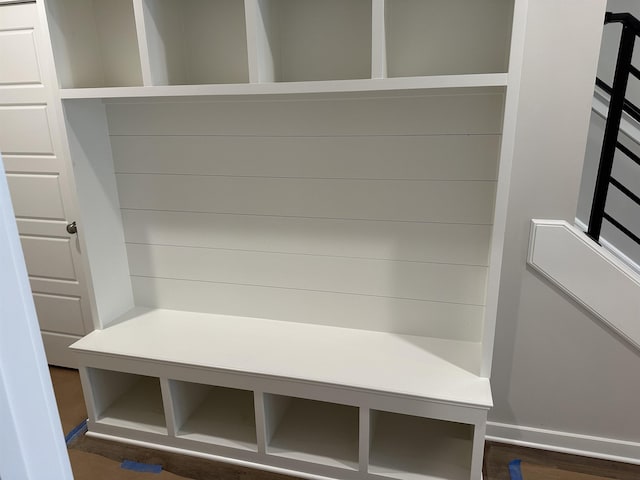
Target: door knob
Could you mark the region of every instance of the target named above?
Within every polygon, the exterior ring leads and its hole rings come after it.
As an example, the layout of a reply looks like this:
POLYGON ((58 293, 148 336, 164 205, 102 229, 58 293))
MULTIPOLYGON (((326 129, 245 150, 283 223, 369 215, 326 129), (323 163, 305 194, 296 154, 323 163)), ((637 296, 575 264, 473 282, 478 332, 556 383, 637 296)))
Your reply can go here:
POLYGON ((70 234, 76 234, 77 232, 77 226, 75 221, 74 221, 66 226, 66 231, 70 234))

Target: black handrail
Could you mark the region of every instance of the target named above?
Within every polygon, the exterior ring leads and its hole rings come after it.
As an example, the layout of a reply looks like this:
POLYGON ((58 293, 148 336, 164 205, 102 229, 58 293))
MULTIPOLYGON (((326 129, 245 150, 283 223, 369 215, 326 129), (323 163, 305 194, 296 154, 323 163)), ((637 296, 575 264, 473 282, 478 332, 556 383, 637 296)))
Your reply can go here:
POLYGON ((640 164, 640 158, 619 142, 618 137, 623 111, 640 123, 640 109, 631 102, 625 98, 628 83, 630 74, 640 79, 640 70, 632 65, 632 61, 636 37, 640 36, 640 20, 628 13, 616 13, 606 12, 604 24, 621 23, 623 26, 613 83, 611 87, 600 79, 596 79, 596 85, 610 95, 610 99, 599 165, 587 234, 598 243, 604 219, 640 245, 640 238, 628 228, 622 224, 605 211, 606 202, 610 184, 637 204, 639 199, 634 193, 611 176, 616 150, 618 149, 636 163, 640 164))

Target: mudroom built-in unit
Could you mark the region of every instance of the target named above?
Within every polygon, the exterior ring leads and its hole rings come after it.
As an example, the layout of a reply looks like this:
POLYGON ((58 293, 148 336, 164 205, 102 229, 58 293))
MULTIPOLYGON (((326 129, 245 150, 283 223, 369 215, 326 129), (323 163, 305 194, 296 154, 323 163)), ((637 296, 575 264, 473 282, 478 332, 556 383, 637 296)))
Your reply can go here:
POLYGON ((429 479, 480 480, 487 412, 491 406, 490 373, 511 160, 514 144, 527 5, 524 0, 46 0, 35 2, 50 42, 57 84, 55 107, 65 142, 61 154, 71 166, 78 211, 76 238, 82 248, 94 329, 71 347, 80 369, 89 415, 89 435, 146 445, 309 478, 425 480, 429 479))

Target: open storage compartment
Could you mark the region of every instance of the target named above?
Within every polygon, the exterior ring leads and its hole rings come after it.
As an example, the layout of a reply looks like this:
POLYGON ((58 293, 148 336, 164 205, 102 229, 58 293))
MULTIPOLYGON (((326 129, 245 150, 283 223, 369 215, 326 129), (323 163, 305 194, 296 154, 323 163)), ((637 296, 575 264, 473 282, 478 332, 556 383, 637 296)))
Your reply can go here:
POLYGON ((178 437, 197 441, 253 451, 257 450, 255 414, 253 392, 249 391, 171 380, 170 387, 176 426, 176 433, 178 437))
POLYGON ((142 85, 142 77, 139 52, 132 0, 112 0, 104 1, 82 0, 48 0, 46 3, 55 60, 60 86, 64 88, 136 86, 142 85))
POLYGON ((322 80, 363 79, 371 77, 371 0, 258 0, 257 17, 259 24, 257 31, 264 34, 258 36, 258 61, 262 70, 260 77, 262 81, 299 81, 322 80))
POLYGON ((481 0, 470 2, 454 0, 385 0, 385 13, 387 75, 392 77, 494 73, 507 72, 513 7, 513 0, 481 0))
POLYGON ((373 410, 370 419, 371 425, 369 473, 405 480, 444 478, 455 480, 468 480, 470 476, 474 429, 473 425, 373 410))
POLYGON ((236 0, 145 0, 143 4, 145 29, 151 74, 152 85, 246 83, 249 81, 244 2, 236 0))
POLYGON ((88 375, 94 402, 96 421, 104 424, 162 434, 167 434, 167 430, 159 378, 140 375, 92 368, 88 368, 88 375))
POLYGON ((357 470, 359 465, 358 456, 359 415, 357 407, 271 394, 265 394, 264 399, 267 441, 267 453, 269 454, 342 468, 357 470))

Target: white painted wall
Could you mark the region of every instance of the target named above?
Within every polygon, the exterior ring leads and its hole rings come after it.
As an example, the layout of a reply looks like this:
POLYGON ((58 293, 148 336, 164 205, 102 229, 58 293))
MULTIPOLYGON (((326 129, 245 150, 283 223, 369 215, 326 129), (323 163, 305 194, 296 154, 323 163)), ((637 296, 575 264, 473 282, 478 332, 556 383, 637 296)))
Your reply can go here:
POLYGON ((4 480, 71 480, 72 476, 61 426, 56 406, 29 284, 2 162, 0 160, 0 477, 4 480))
MULTIPOLYGON (((605 120, 601 113, 594 110, 591 115, 585 162, 576 217, 584 224, 588 224, 604 132, 605 120)), ((612 85, 620 37, 621 25, 612 23, 604 28, 598 68, 598 77, 612 85)), ((640 209, 612 186, 607 204, 607 211, 633 230, 636 234, 640 235, 640 209)), ((605 221, 603 225, 602 238, 621 251, 637 264, 640 264, 640 247, 617 229, 605 221)), ((614 176, 621 181, 636 194, 640 194, 640 168, 618 151, 614 164, 614 176)), ((614 12, 628 12, 640 19, 640 3, 636 0, 607 0, 607 10, 614 12)), ((631 135, 622 135, 620 141, 635 152, 640 154, 640 130, 633 120, 628 126, 637 126, 626 131, 631 135)), ((626 96, 636 105, 640 105, 640 82, 631 75, 626 96)), ((633 64, 640 69, 640 40, 636 40, 633 64)))
POLYGON ((491 437, 584 451, 603 456, 640 457, 640 417, 637 412, 640 395, 640 354, 526 265, 531 218, 563 219, 572 222, 575 215, 589 120, 593 84, 584 80, 595 75, 604 0, 588 0, 593 8, 585 8, 585 0, 537 0, 530 2, 515 152, 512 175, 491 384, 496 405, 490 412, 487 434, 491 437))

